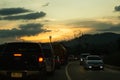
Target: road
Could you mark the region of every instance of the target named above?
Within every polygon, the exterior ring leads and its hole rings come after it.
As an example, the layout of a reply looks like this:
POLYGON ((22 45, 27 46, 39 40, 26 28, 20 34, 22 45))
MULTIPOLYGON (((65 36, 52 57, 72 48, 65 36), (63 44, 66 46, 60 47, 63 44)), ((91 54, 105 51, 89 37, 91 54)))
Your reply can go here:
POLYGON ((52 76, 48 76, 48 80, 120 80, 120 71, 113 70, 106 68, 105 67, 104 71, 100 70, 96 70, 92 71, 91 70, 89 71, 84 69, 83 66, 80 66, 78 61, 74 61, 76 62, 69 62, 69 64, 68 65, 63 67, 59 70, 56 70, 55 74, 52 76))
POLYGON ((53 75, 49 75, 47 76, 47 80, 68 80, 65 72, 66 71, 65 67, 66 69, 66 66, 62 66, 59 70, 58 68, 53 75))

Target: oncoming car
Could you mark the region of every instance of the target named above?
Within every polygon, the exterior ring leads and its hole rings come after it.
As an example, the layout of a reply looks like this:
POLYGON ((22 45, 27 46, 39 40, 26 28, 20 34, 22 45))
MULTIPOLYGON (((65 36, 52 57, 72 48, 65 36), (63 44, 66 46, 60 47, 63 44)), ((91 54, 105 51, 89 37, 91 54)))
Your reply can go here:
POLYGON ((84 68, 89 70, 90 68, 90 70, 94 69, 98 69, 103 70, 104 68, 104 64, 102 58, 97 55, 90 55, 86 57, 85 61, 84 68))
POLYGON ((85 58, 89 55, 91 54, 89 53, 82 53, 80 56, 80 65, 84 64, 85 58))
POLYGON ((34 79, 32 78, 37 79, 44 80, 46 74, 45 69, 44 54, 43 56, 42 50, 40 44, 31 42, 9 42, 11 43, 6 43, 4 44, 4 48, 0 55, 0 73, 1 77, 0 77, 2 80, 5 79, 26 79, 24 80, 29 79, 34 79))

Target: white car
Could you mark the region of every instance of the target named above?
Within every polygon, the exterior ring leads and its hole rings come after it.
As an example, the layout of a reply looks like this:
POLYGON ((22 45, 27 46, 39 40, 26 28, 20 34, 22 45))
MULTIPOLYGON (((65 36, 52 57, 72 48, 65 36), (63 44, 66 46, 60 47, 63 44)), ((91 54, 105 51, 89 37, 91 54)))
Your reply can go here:
POLYGON ((103 70, 104 69, 104 65, 103 61, 101 57, 97 55, 90 55, 86 57, 85 61, 84 68, 90 70, 94 69, 98 69, 103 70))

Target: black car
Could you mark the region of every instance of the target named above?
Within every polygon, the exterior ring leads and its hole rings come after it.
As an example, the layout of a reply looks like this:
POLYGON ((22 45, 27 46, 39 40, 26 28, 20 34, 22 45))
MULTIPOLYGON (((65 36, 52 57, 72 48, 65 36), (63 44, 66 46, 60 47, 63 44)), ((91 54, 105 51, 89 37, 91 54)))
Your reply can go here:
POLYGON ((17 79, 15 78, 24 79, 33 79, 33 78, 35 79, 44 80, 46 74, 44 58, 40 44, 31 42, 10 42, 12 43, 8 43, 4 44, 4 48, 0 55, 0 78, 5 79, 10 79, 8 78, 15 79, 13 78, 17 79))
POLYGON ((88 70, 97 70, 95 69, 100 70, 104 70, 104 64, 103 60, 100 56, 96 55, 90 55, 86 57, 85 61, 84 68, 88 70))

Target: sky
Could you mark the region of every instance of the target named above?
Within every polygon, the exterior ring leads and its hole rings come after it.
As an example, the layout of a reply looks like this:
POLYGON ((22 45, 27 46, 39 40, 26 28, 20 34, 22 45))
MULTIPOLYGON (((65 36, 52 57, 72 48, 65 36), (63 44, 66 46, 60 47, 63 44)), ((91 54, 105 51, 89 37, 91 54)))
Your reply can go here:
POLYGON ((57 41, 68 40, 78 37, 84 34, 94 34, 98 33, 109 32, 120 33, 120 0, 0 0, 0 43, 15 41, 25 41, 44 42, 50 42, 49 37, 52 36, 52 40, 53 42, 57 41))

